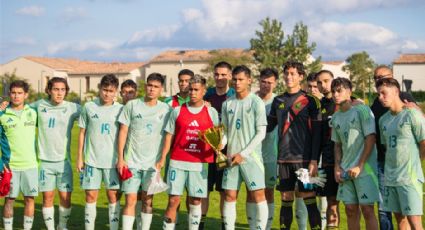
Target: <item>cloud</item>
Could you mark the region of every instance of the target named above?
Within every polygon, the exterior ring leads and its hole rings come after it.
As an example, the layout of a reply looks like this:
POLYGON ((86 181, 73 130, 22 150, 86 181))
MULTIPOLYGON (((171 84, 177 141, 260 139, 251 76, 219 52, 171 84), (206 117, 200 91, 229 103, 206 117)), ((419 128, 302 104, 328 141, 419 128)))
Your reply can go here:
POLYGON ((62 53, 71 52, 84 52, 93 51, 104 50, 108 50, 112 49, 117 46, 117 45, 111 42, 98 40, 96 41, 91 40, 89 41, 69 41, 56 43, 48 45, 47 49, 47 53, 50 55, 54 55, 62 53))
POLYGON ((70 23, 70 22, 83 20, 89 17, 89 15, 86 10, 82 7, 66 7, 62 12, 60 16, 60 20, 65 23, 70 23))
POLYGON ((21 8, 16 11, 16 13, 21 15, 37 17, 41 16, 45 13, 45 9, 43 7, 34 5, 35 6, 30 6, 21 8))
POLYGON ((150 43, 154 41, 163 40, 167 40, 171 39, 175 32, 181 28, 181 25, 177 24, 174 25, 164 26, 152 29, 148 29, 141 31, 139 31, 135 32, 127 42, 128 47, 129 46, 134 46, 139 44, 143 44, 150 43))
POLYGON ((16 39, 13 42, 14 44, 22 46, 32 46, 36 44, 36 40, 34 38, 30 37, 20 37, 16 39))

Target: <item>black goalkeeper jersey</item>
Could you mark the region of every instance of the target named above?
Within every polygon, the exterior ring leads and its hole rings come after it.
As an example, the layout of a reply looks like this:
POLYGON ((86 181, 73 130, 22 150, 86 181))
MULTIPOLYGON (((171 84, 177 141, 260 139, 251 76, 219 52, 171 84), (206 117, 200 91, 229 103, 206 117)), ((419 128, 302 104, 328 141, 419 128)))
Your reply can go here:
POLYGON ((321 119, 320 104, 319 100, 314 97, 309 95, 305 92, 300 90, 300 91, 294 94, 285 93, 276 97, 275 98, 272 103, 271 110, 268 117, 268 122, 267 131, 270 132, 278 125, 278 163, 287 163, 308 162, 312 160, 318 160, 320 150, 321 128, 321 119))
POLYGON ((333 100, 334 99, 330 98, 323 97, 321 100, 322 125, 321 153, 322 161, 322 166, 333 166, 335 161, 334 154, 334 143, 331 139, 331 135, 332 131, 330 123, 332 116, 334 113, 336 109, 336 105, 333 100))

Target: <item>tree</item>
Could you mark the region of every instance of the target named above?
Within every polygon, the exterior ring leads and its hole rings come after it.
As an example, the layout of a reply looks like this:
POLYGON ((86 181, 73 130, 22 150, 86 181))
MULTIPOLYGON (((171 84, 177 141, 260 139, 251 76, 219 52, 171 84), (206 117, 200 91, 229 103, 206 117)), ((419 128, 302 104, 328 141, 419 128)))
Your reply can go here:
POLYGON ((350 80, 351 80, 356 91, 361 91, 363 98, 365 98, 367 89, 371 90, 369 85, 373 83, 372 74, 375 64, 366 51, 361 52, 352 54, 346 60, 347 64, 343 66, 343 71, 349 73, 350 80))
MULTIPOLYGON (((306 67, 307 72, 318 72, 321 68, 321 57, 320 57, 313 61, 311 55, 316 48, 316 43, 309 44, 308 37, 308 28, 301 22, 296 24, 292 33, 293 34, 287 36, 285 41, 284 32, 282 28, 282 23, 275 19, 266 18, 259 23, 262 27, 262 31, 256 31, 255 33, 256 37, 250 40, 251 50, 253 50, 255 63, 258 69, 262 69, 268 67, 274 68, 278 70, 280 77, 282 73, 282 65, 289 60, 297 61, 303 63, 306 67)), ((284 89, 281 77, 279 83, 276 89, 277 92, 283 92, 284 89)))
MULTIPOLYGON (((0 96, 4 97, 3 100, 8 100, 9 98, 9 85, 14 81, 18 80, 22 80, 26 81, 26 80, 16 75, 15 71, 11 73, 5 73, 2 75, 0 75, 0 92, 3 94, 0 96)), ((38 93, 34 91, 30 84, 29 95, 26 101, 31 102, 35 101, 38 99, 43 98, 47 98, 47 94, 43 92, 38 93)))

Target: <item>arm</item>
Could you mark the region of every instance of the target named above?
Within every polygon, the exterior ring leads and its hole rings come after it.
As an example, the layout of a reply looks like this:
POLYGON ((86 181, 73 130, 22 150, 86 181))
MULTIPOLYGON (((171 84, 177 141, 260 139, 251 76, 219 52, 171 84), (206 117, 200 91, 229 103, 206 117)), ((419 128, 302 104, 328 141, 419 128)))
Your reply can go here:
POLYGON ((334 151, 335 163, 334 167, 335 179, 337 183, 341 183, 342 182, 341 177, 342 171, 340 166, 342 153, 342 148, 341 143, 337 142, 334 145, 334 151))
MULTIPOLYGON (((312 135, 312 146, 321 146, 322 124, 322 119, 321 106, 320 101, 316 100, 318 99, 313 98, 313 100, 310 100, 310 104, 309 107, 311 123, 312 131, 311 129, 312 135)), ((317 175, 318 167, 318 160, 320 157, 320 152, 321 154, 320 148, 311 148, 311 156, 309 166, 309 173, 312 177, 317 175)))
POLYGON ((256 133, 254 137, 249 143, 240 153, 241 157, 244 158, 248 157, 254 151, 255 147, 259 145, 263 140, 265 138, 266 132, 266 126, 257 126, 256 129, 256 133))
POLYGON ((127 138, 128 132, 128 126, 123 124, 120 124, 120 127, 118 137, 118 158, 117 167, 119 174, 122 174, 122 169, 125 167, 127 167, 127 163, 124 160, 124 150, 127 138))
POLYGON ((367 135, 364 141, 364 148, 362 153, 361 154, 358 164, 347 171, 349 176, 353 178, 355 178, 360 174, 363 169, 363 167, 370 155, 376 142, 376 139, 375 134, 371 134, 367 135))
POLYGON ((84 128, 80 128, 79 136, 78 141, 78 149, 77 164, 77 168, 78 172, 82 172, 84 168, 83 153, 85 139, 86 129, 84 128))
POLYGON ((276 111, 276 106, 277 102, 275 98, 272 103, 270 111, 268 116, 267 117, 267 133, 272 132, 276 126, 278 122, 277 120, 276 111))
POLYGON ((167 132, 165 136, 164 141, 162 152, 160 160, 156 163, 156 168, 159 172, 164 165, 166 158, 167 155, 170 150, 174 135, 170 133, 167 132))

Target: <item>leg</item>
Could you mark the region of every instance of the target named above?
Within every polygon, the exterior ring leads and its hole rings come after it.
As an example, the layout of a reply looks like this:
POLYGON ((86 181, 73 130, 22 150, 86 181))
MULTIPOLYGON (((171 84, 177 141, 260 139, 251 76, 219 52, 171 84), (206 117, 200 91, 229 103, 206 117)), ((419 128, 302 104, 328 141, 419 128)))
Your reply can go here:
POLYGON ((176 218, 176 215, 177 209, 180 203, 180 195, 169 195, 169 198, 167 208, 164 215, 164 224, 165 228, 164 229, 174 230, 176 218))
POLYGON ((5 199, 3 211, 3 219, 4 229, 7 230, 12 230, 13 228, 13 209, 15 198, 10 198, 6 197, 5 199))
POLYGON ((255 200, 253 193, 249 192, 247 188, 248 193, 247 191, 246 207, 246 211, 247 219, 250 229, 256 229, 256 220, 257 212, 255 200))
POLYGON ((236 213, 236 203, 238 190, 225 190, 225 200, 223 210, 223 217, 225 228, 227 230, 227 229, 231 230, 235 229, 236 213))
POLYGON ((266 198, 268 207, 268 217, 266 229, 269 230, 270 230, 273 222, 274 216, 274 207, 275 209, 274 200, 274 188, 266 188, 265 193, 266 198))
POLYGON ((321 222, 320 213, 318 209, 317 204, 315 193, 316 192, 300 192, 299 194, 303 199, 307 209, 309 222, 311 230, 312 229, 321 229, 321 222))
POLYGON ((54 230, 55 225, 54 216, 54 191, 45 191, 47 192, 43 192, 43 205, 42 212, 45 225, 48 230, 54 230))
POLYGON ((189 197, 189 212, 188 221, 189 229, 192 230, 196 230, 200 227, 199 226, 201 219, 202 213, 201 202, 201 198, 193 197, 189 197))
POLYGON ((137 201, 137 194, 135 193, 127 193, 125 196, 125 205, 123 211, 122 221, 123 220, 122 224, 122 228, 126 230, 127 229, 133 229, 133 226, 136 213, 135 210, 136 205, 137 201))
POLYGON ((398 227, 398 229, 403 230, 410 229, 410 226, 408 221, 406 217, 407 216, 405 216, 400 213, 394 212, 394 215, 396 219, 398 227))
POLYGON ((293 218, 293 207, 294 195, 294 191, 283 191, 285 192, 281 192, 281 198, 282 202, 280 212, 280 228, 283 229, 291 229, 291 226, 293 218))
POLYGON ((147 195, 147 193, 146 191, 142 191, 142 208, 141 217, 142 225, 141 229, 145 230, 149 230, 152 221, 153 211, 153 195, 147 195))
POLYGON ((327 198, 324 196, 317 196, 318 198, 318 207, 320 215, 321 221, 321 228, 322 230, 326 229, 327 221, 327 206, 328 206, 327 202, 327 198))
MULTIPOLYGON (((307 208, 304 202, 303 197, 299 194, 298 189, 299 186, 296 186, 295 189, 295 215, 298 227, 298 229, 303 230, 307 230, 308 212, 307 208)), ((297 184, 300 183, 302 182, 297 182, 297 184)))
POLYGON ((339 225, 339 202, 337 201, 335 196, 329 196, 331 197, 327 197, 327 202, 328 204, 326 213, 327 219, 327 226, 330 227, 338 227, 339 225))
MULTIPOLYGON (((113 230, 118 230, 119 226, 120 208, 119 200, 118 199, 119 191, 114 189, 107 189, 106 191, 109 204, 108 206, 109 212, 109 219, 110 229, 113 230)), ((134 213, 134 207, 133 209, 133 215, 134 213)))
POLYGON ((70 217, 71 213, 71 192, 65 192, 59 191, 60 204, 59 209, 59 221, 58 230, 66 229, 67 227, 67 223, 70 217))
POLYGON ((25 205, 24 212, 24 230, 32 228, 34 216, 34 197, 30 196, 24 196, 24 201, 25 205))
MULTIPOLYGON (((378 202, 378 213, 380 229, 383 230, 393 230, 394 228, 392 222, 392 213, 390 212, 383 211, 382 204, 378 202)), ((384 179, 384 170, 385 162, 378 162, 377 166, 378 170, 377 172, 378 176, 379 184, 379 190, 382 197, 383 197, 385 192, 384 179)))
POLYGON ((347 217, 347 226, 349 230, 360 230, 360 209, 358 204, 345 204, 345 209, 347 217))
POLYGON ((366 229, 370 230, 374 229, 378 229, 378 224, 377 219, 374 212, 374 205, 372 204, 370 205, 360 205, 361 210, 366 224, 366 229))
POLYGON ((265 194, 265 189, 257 189, 259 190, 250 191, 248 192, 253 199, 254 199, 256 211, 255 222, 255 229, 266 229, 267 224, 268 220, 268 209, 267 202, 265 194))
POLYGON ((137 230, 141 230, 142 224, 141 220, 142 206, 142 194, 140 191, 137 195, 136 212, 135 210, 136 215, 135 220, 136 218, 136 222, 137 230))
POLYGON ((422 224, 421 215, 414 215, 410 216, 407 216, 408 223, 410 224, 411 229, 416 230, 422 230, 423 228, 422 224))
POLYGON ((97 216, 96 208, 96 204, 98 196, 98 190, 87 190, 85 191, 86 195, 85 215, 85 229, 88 230, 94 230, 95 224, 96 214, 97 216))

